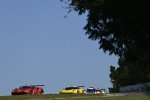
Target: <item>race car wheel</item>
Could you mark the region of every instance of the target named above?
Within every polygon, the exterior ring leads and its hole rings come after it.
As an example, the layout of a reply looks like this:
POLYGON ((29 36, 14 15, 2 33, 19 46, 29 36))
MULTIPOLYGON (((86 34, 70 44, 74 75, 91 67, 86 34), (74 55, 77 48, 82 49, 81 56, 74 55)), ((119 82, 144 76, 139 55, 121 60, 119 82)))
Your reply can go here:
POLYGON ((42 90, 40 94, 44 93, 44 90, 42 90))
POLYGON ((33 90, 29 93, 32 94, 33 94, 33 90))
POLYGON ((77 94, 80 94, 80 92, 81 91, 77 90, 77 94))
POLYGON ((31 88, 30 95, 33 94, 33 89, 32 90, 31 88))

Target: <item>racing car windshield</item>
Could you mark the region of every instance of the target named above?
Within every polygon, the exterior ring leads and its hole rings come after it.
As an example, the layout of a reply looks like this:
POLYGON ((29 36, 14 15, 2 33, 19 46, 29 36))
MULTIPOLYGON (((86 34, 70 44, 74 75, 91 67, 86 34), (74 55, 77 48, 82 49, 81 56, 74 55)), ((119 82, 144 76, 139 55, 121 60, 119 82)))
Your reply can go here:
POLYGON ((65 90, 69 90, 76 89, 80 89, 77 87, 66 87, 65 90))
POLYGON ((23 86, 19 87, 19 89, 23 89, 32 88, 29 86, 23 86))

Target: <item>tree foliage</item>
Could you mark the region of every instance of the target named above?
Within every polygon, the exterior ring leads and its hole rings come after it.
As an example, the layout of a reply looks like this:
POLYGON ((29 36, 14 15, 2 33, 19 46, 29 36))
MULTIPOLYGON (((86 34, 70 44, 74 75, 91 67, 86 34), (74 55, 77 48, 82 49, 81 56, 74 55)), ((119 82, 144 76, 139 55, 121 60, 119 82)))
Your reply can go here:
POLYGON ((109 51, 111 55, 112 54, 115 54, 121 56, 126 52, 126 48, 128 48, 133 45, 138 44, 140 47, 139 43, 142 44, 149 41, 149 36, 150 38, 149 31, 150 16, 148 13, 150 8, 149 3, 150 5, 150 0, 116 0, 69 0, 70 2, 70 8, 71 8, 79 13, 79 15, 83 14, 87 12, 87 23, 85 27, 83 28, 86 30, 86 34, 89 35, 89 39, 96 40, 98 40, 101 48, 105 51, 109 51))
POLYGON ((99 44, 99 48, 104 50, 105 53, 107 51, 111 54, 109 55, 114 54, 118 56, 119 58, 119 67, 114 69, 113 65, 112 67, 111 65, 111 72, 110 76, 112 83, 119 87, 122 86, 149 81, 150 81, 150 27, 150 16, 149 12, 150 6, 150 0, 67 0, 69 3, 69 9, 78 12, 79 15, 85 14, 86 12, 87 16, 87 23, 84 28, 86 31, 86 33, 89 37, 89 39, 96 40, 98 40, 99 44))

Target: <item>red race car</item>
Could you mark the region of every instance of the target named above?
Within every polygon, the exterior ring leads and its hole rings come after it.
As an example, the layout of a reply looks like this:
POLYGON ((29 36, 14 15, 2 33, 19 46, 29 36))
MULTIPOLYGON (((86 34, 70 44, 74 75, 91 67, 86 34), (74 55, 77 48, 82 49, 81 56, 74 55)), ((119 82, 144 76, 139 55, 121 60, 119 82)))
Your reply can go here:
POLYGON ((43 87, 42 89, 40 86, 45 86, 43 85, 28 85, 30 86, 26 85, 25 86, 21 86, 18 88, 13 89, 11 93, 13 95, 21 95, 26 94, 24 95, 36 94, 40 94, 44 93, 43 87))

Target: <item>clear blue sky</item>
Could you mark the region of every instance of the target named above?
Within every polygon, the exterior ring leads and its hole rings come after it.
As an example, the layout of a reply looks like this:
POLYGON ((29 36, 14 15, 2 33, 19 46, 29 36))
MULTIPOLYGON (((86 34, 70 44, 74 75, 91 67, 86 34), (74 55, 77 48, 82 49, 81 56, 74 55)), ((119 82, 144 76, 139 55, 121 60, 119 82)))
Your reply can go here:
POLYGON ((66 86, 82 85, 86 86, 85 88, 92 86, 106 89, 111 86, 109 75, 110 71, 109 70, 109 65, 117 65, 117 57, 106 54, 101 50, 99 50, 98 42, 89 40, 85 34, 83 28, 86 23, 86 15, 82 16, 78 16, 75 12, 70 13, 67 18, 63 18, 67 14, 67 10, 63 8, 66 5, 58 0, 0 0, 0 95, 10 95, 12 89, 19 86, 27 84, 44 84, 45 93, 58 93, 58 91, 66 86))

